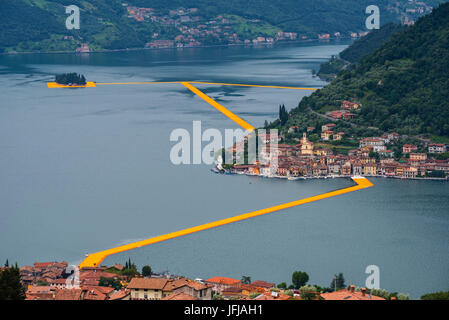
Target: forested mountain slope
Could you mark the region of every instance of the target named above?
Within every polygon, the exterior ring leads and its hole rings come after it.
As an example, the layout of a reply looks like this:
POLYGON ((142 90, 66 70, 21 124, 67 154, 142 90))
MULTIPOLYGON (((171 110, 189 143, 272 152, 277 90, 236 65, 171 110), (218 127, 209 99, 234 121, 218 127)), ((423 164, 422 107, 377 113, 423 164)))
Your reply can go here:
POLYGON ((319 113, 323 113, 339 109, 343 100, 358 102, 362 107, 354 112, 355 118, 349 121, 357 126, 374 127, 384 131, 394 130, 404 134, 431 134, 448 137, 449 133, 449 4, 443 4, 429 15, 419 19, 415 25, 402 32, 397 33, 379 49, 366 56, 350 70, 342 71, 337 78, 324 88, 305 98, 300 102, 299 106, 291 111, 286 126, 299 123, 304 124, 304 120, 310 108, 319 113))
POLYGON ((359 62, 363 57, 377 49, 383 44, 389 40, 394 33, 404 30, 407 27, 402 25, 393 23, 387 23, 379 29, 373 30, 363 37, 357 40, 337 56, 333 56, 329 61, 321 65, 318 74, 321 78, 329 80, 336 77, 339 72, 347 68, 352 64, 359 62))

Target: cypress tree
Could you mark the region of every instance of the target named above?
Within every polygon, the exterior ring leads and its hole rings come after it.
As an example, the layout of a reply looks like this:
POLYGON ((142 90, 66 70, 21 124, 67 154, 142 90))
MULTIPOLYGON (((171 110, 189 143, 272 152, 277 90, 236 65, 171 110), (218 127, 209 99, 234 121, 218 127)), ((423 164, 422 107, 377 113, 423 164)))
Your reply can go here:
POLYGON ((15 267, 8 267, 0 272, 0 300, 24 300, 26 296, 25 294, 25 290, 21 283, 20 270, 16 262, 15 267))

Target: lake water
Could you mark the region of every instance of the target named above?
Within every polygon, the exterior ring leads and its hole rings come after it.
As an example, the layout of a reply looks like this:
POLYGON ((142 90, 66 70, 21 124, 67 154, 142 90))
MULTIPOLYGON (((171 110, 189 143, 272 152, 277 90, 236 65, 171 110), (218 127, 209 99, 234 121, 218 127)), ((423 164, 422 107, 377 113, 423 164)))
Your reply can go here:
MULTIPOLYGON (((26 265, 36 261, 57 260, 81 262, 83 255, 135 241, 352 185, 349 179, 294 181, 211 174, 207 165, 173 166, 169 159, 171 130, 178 128, 192 129, 192 121, 201 119, 203 128, 237 128, 236 124, 179 84, 102 86, 86 89, 48 89, 45 85, 56 73, 77 72, 96 82, 171 81, 181 80, 314 87, 322 87, 324 83, 310 74, 312 69, 318 70, 319 64, 346 47, 347 43, 313 44, 309 43, 267 48, 206 48, 175 50, 158 50, 82 55, 32 55, 0 56, 0 259, 26 265)), ((239 278, 243 275, 274 282, 290 282, 293 270, 304 270, 310 275, 310 283, 328 286, 335 273, 343 272, 348 283, 363 286, 366 278, 365 267, 372 264, 379 266, 381 273, 381 287, 389 290, 409 293, 415 298, 426 292, 449 289, 449 183, 371 179, 376 187, 355 192, 111 256, 104 263, 124 262, 129 257, 140 266, 148 264, 156 271, 169 270, 173 273, 203 278, 219 275, 239 278)), ((284 103, 289 110, 311 91, 201 85, 196 86, 256 127, 276 118, 279 104, 284 103)))

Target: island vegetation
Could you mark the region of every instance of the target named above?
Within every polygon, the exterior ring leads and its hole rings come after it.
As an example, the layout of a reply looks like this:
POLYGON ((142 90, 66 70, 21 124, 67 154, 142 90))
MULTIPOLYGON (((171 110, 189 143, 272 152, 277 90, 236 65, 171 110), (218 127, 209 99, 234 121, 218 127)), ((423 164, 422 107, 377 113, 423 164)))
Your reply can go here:
POLYGON ((60 74, 55 76, 55 82, 62 85, 75 86, 82 86, 87 84, 85 76, 80 74, 74 73, 63 73, 65 74, 60 74))

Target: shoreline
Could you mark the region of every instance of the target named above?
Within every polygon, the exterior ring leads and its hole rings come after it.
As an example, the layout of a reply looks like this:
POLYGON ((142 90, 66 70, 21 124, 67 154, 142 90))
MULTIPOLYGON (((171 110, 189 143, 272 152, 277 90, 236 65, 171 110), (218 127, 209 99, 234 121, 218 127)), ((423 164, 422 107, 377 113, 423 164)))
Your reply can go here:
MULTIPOLYGON (((318 176, 303 176, 299 177, 287 176, 266 176, 241 172, 243 173, 233 172, 228 173, 229 174, 243 175, 247 176, 273 179, 286 179, 291 181, 302 180, 324 179, 347 178, 351 178, 351 176, 345 175, 340 175, 318 176)), ((443 178, 432 177, 414 178, 408 178, 396 176, 373 175, 369 176, 361 176, 367 178, 385 178, 389 179, 408 180, 443 181, 449 181, 449 177, 443 178)), ((213 173, 220 174, 219 172, 215 172, 213 173)))
POLYGON ((342 37, 338 39, 321 40, 323 39, 313 39, 285 41, 273 43, 247 44, 228 44, 206 45, 187 47, 182 47, 152 48, 135 48, 113 49, 108 49, 93 51, 86 52, 66 51, 42 51, 20 52, 1 52, 0 55, 8 56, 19 55, 44 54, 73 54, 80 55, 102 53, 126 52, 135 51, 158 50, 178 50, 187 49, 204 48, 227 47, 272 47, 278 45, 293 44, 297 43, 320 42, 324 43, 337 42, 343 40, 357 40, 349 37, 342 37))

